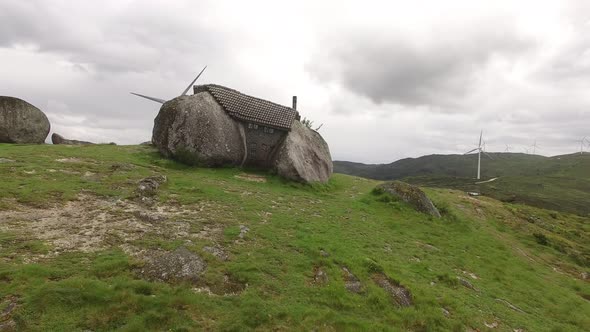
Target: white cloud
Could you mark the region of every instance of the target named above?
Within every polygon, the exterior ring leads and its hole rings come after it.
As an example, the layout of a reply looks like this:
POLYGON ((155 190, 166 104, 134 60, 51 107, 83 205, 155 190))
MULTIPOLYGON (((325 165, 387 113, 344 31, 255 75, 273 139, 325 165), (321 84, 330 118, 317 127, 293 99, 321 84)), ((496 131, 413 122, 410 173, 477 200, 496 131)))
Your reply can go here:
POLYGON ((148 140, 159 105, 129 95, 130 90, 169 99, 178 95, 204 64, 210 65, 200 81, 217 83, 288 105, 293 94, 299 95, 299 110, 318 125, 324 123, 321 132, 329 143, 334 158, 370 162, 389 162, 403 157, 434 153, 461 153, 475 141, 482 127, 490 149, 503 151, 507 143, 519 150, 537 140, 544 154, 568 153, 578 149, 574 140, 589 133, 586 125, 590 120, 590 7, 585 1, 497 1, 484 3, 472 1, 308 1, 291 3, 271 1, 109 1, 93 2, 4 0, 0 7, 0 94, 24 98, 46 112, 56 132, 75 139, 130 144, 148 140))

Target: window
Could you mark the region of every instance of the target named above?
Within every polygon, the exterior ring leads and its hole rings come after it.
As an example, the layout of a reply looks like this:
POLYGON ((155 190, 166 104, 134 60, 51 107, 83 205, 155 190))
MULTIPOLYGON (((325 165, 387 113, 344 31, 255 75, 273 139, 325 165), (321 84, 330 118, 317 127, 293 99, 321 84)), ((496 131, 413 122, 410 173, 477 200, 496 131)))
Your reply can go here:
POLYGON ((248 128, 251 129, 253 128, 253 124, 252 123, 248 123, 248 128))
POLYGON ((254 124, 253 127, 253 129, 256 129, 254 130, 258 129, 258 125, 256 124, 254 124))
POLYGON ((268 131, 271 135, 274 131, 274 129, 273 128, 269 128, 268 131))

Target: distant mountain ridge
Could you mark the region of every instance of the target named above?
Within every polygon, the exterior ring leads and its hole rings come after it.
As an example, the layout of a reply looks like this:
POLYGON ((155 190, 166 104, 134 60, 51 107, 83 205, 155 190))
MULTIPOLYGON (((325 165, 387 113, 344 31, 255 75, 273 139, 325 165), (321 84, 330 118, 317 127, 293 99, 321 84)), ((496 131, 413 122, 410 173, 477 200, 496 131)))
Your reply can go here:
MULTIPOLYGON (((477 164, 477 154, 463 155, 442 155, 435 154, 414 158, 404 158, 388 164, 367 164, 345 161, 334 161, 334 172, 382 180, 400 179, 411 176, 436 175, 463 177, 475 177, 477 164)), ((494 159, 482 155, 482 178, 495 177, 509 175, 519 175, 528 174, 528 170, 521 167, 533 167, 545 170, 552 166, 546 162, 563 156, 549 157, 520 153, 489 153, 494 159)))
POLYGON ((334 172, 380 180, 403 180, 417 185, 479 191, 486 195, 502 200, 524 203, 536 206, 586 215, 590 213, 590 153, 578 153, 548 157, 521 153, 488 153, 493 159, 482 155, 481 180, 500 178, 493 182, 476 185, 477 154, 463 155, 429 155, 416 158, 406 158, 387 164, 367 164, 344 161, 334 161, 334 172))

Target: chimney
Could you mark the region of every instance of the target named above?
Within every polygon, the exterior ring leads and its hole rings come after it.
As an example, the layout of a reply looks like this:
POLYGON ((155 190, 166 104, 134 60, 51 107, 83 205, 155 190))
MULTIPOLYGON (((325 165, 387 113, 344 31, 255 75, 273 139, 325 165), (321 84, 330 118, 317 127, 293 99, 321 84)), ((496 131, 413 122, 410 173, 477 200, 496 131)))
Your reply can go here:
POLYGON ((292 108, 296 110, 297 108, 297 96, 293 96, 292 101, 292 108))

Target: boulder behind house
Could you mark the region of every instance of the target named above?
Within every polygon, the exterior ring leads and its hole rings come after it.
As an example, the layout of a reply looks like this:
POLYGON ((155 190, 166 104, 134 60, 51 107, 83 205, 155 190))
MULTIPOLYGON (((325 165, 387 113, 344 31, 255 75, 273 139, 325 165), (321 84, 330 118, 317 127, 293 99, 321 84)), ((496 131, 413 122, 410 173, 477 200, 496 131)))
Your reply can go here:
POLYGON ((44 113, 36 107, 25 101, 14 97, 0 96, 0 143, 35 144, 40 144, 44 142, 50 130, 50 124, 48 119, 44 113))
POLYGON ((375 189, 386 193, 403 201, 413 206, 416 210, 433 216, 439 218, 441 217, 440 213, 431 201, 422 190, 415 186, 399 181, 393 181, 380 184, 375 189))
POLYGON ((84 141, 75 140, 67 139, 60 135, 56 133, 53 133, 51 137, 52 141, 53 144, 56 145, 60 144, 67 145, 90 145, 95 144, 90 142, 84 141))

